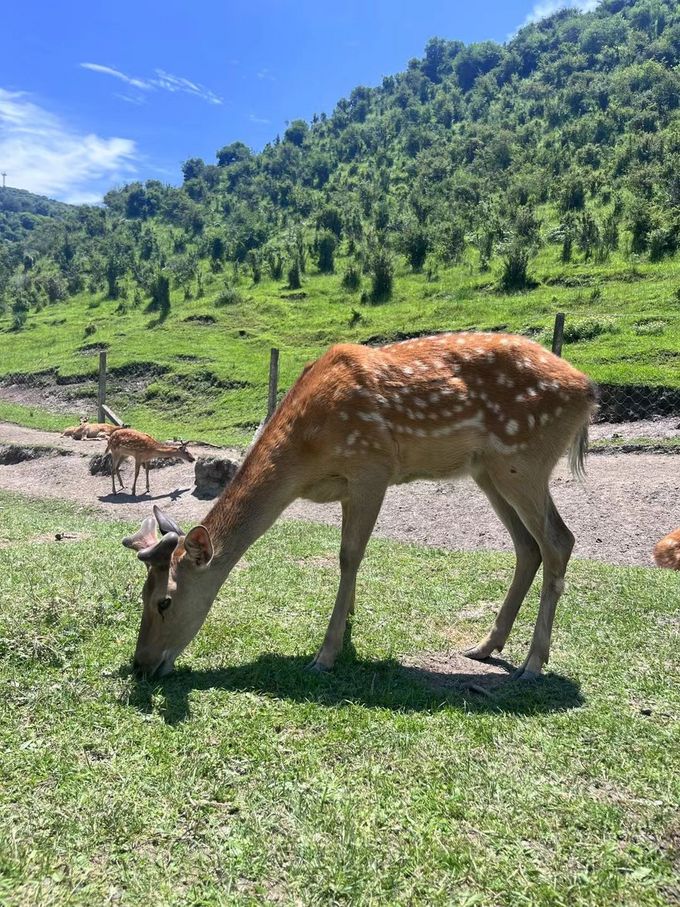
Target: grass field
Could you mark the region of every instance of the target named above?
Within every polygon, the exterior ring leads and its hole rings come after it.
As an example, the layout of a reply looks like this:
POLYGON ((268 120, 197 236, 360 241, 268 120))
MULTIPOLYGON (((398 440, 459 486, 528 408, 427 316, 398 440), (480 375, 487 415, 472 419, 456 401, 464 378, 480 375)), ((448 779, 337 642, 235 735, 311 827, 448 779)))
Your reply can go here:
MULTIPOLYGON (((663 905, 680 899, 680 779, 678 773, 680 698, 677 647, 680 606, 676 574, 574 562, 560 607, 549 674, 535 685, 507 685, 489 697, 431 691, 399 669, 398 655, 458 649, 485 630, 511 576, 511 560, 504 556, 457 554, 374 540, 360 575, 352 642, 331 676, 312 676, 303 670, 324 632, 336 581, 337 532, 293 523, 276 527, 246 555, 246 563, 225 584, 209 621, 171 678, 154 684, 134 681, 128 668, 137 628, 143 568, 119 542, 127 528, 56 503, 36 504, 0 495, 0 748, 0 901, 8 905, 285 904, 570 905, 663 905), (64 528, 80 536, 73 542, 48 541, 64 528)), ((537 604, 534 593, 521 615, 505 655, 516 663, 525 655, 537 604)))
MULTIPOLYGON (((347 293, 340 282, 345 263, 339 260, 335 276, 309 275, 304 282, 302 299, 289 292, 281 282, 264 281, 255 287, 243 277, 238 288, 243 301, 219 307, 214 304, 231 274, 205 275, 205 298, 186 301, 175 291, 170 314, 162 325, 140 306, 84 295, 31 314, 23 331, 11 332, 9 317, 0 318, 0 376, 58 369, 63 393, 86 391, 91 397, 90 416, 95 417, 97 344, 106 344, 113 377, 111 401, 129 423, 166 437, 176 435, 223 444, 239 444, 250 438, 266 409, 269 347, 281 348, 281 389, 289 388, 305 364, 338 340, 362 341, 407 333, 469 328, 521 330, 549 346, 555 312, 567 312, 565 356, 597 380, 611 383, 679 387, 680 325, 680 263, 670 260, 653 265, 616 256, 606 263, 559 264, 555 247, 545 247, 531 269, 539 284, 534 290, 510 296, 497 293, 498 272, 481 273, 471 262, 439 273, 436 280, 400 269, 392 301, 379 306, 361 305, 358 293, 347 293)), ((65 414, 45 406, 0 401, 0 418, 43 428, 62 428, 83 410, 82 404, 65 414)))

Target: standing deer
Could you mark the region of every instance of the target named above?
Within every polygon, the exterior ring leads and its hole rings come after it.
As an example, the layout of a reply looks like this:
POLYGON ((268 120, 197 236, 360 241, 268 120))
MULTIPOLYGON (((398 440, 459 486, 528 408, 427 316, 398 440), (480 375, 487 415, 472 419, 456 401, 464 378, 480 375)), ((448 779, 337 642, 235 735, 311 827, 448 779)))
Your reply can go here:
POLYGON ((653 553, 653 558, 658 567, 680 570, 680 529, 676 529, 658 542, 654 548, 653 553))
POLYGON ((238 473, 204 519, 187 533, 157 509, 123 545, 135 550, 148 569, 143 591, 143 614, 133 663, 139 673, 162 676, 172 671, 176 659, 200 629, 223 581, 250 545, 268 529, 287 506, 299 496, 317 502, 341 501, 340 584, 324 642, 310 667, 321 672, 331 668, 342 646, 348 613, 353 612, 357 571, 389 485, 420 479, 440 479, 467 473, 473 477, 510 533, 517 554, 513 581, 489 634, 465 655, 481 660, 502 649, 541 562, 544 570, 539 612, 528 656, 514 676, 525 680, 537 677, 548 660, 553 619, 574 541, 556 509, 547 484, 558 459, 569 449, 572 472, 582 476, 587 447, 588 423, 595 401, 595 388, 588 378, 532 341, 511 335, 462 333, 406 341, 377 348, 346 344, 335 346, 303 372, 248 453, 238 473), (157 541, 156 524, 163 536, 157 541))
POLYGON ((112 465, 112 480, 113 494, 116 494, 115 476, 117 475, 120 483, 120 489, 124 487, 119 467, 121 462, 128 457, 135 458, 135 468, 132 494, 136 496, 136 484, 141 465, 144 465, 146 476, 146 492, 150 493, 149 482, 149 461, 156 458, 178 458, 190 463, 195 462, 195 457, 186 449, 186 441, 177 445, 161 443, 149 435, 133 429, 119 428, 110 435, 105 453, 111 453, 112 465))

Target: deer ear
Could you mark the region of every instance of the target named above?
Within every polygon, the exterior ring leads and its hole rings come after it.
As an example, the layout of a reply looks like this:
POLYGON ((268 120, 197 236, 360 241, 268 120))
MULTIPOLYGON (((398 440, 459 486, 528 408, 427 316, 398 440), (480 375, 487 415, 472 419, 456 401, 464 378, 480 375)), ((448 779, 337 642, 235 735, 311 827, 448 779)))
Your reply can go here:
POLYGON ((184 545, 186 553, 186 557, 197 567, 207 566, 211 561, 213 557, 214 551, 213 545, 208 531, 203 525, 199 525, 192 528, 184 538, 184 545))
POLYGON ((139 530, 134 534, 126 537, 122 540, 122 544, 126 547, 138 552, 154 545, 157 541, 156 534, 156 520, 152 517, 147 517, 142 523, 139 530))

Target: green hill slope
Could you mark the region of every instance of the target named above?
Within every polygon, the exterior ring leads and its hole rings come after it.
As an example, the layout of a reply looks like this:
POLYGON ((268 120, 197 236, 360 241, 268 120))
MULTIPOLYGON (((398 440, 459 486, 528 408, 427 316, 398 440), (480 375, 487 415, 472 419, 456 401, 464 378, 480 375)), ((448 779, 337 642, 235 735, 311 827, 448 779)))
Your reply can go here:
MULTIPOLYGON (((29 384, 47 384, 93 373, 92 349, 107 343, 112 366, 120 369, 117 404, 140 423, 232 441, 246 434, 263 413, 267 349, 273 343, 282 347, 283 383, 287 387, 303 363, 333 341, 466 327, 506 327, 544 337, 556 309, 568 311, 569 357, 604 382, 679 385, 675 364, 679 338, 677 249, 680 235, 680 8, 668 0, 604 0, 592 14, 563 11, 521 30, 507 45, 431 40, 420 58, 375 88, 358 87, 329 114, 294 122, 258 155, 239 142, 220 148, 214 165, 195 159, 185 161, 181 188, 147 180, 106 194, 104 209, 80 207, 52 212, 37 230, 1 242, 0 292, 6 314, 0 317, 0 374, 30 373, 29 384)), ((45 394, 4 394, 4 414, 44 422, 45 394)), ((90 387, 72 381, 76 413, 90 387)), ((69 404, 60 390, 57 405, 69 404)))

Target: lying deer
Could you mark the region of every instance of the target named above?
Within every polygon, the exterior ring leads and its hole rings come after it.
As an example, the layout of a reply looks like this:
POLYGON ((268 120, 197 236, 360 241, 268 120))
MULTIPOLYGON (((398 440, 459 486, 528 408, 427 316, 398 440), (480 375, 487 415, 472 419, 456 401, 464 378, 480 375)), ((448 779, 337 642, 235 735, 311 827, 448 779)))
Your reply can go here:
POLYGON ((146 492, 149 493, 149 462, 153 459, 161 459, 178 458, 186 462, 193 463, 196 458, 187 450, 185 441, 178 444, 163 444, 149 435, 133 429, 119 428, 110 435, 105 453, 110 453, 112 460, 112 480, 113 494, 116 494, 115 476, 118 475, 121 490, 124 486, 120 472, 120 463, 128 457, 135 458, 135 468, 132 494, 136 496, 136 483, 141 466, 144 466, 146 477, 146 492))
POLYGON ((89 439, 102 439, 107 438, 120 427, 109 423, 89 423, 87 419, 81 419, 79 426, 72 426, 64 430, 63 435, 71 437, 76 440, 89 439))
POLYGON ((658 567, 680 570, 680 529, 676 529, 658 542, 654 548, 653 553, 653 558, 658 567))
POLYGON ((553 503, 547 483, 558 460, 568 450, 573 474, 582 476, 587 448, 588 424, 595 401, 595 388, 587 377, 537 344, 521 337, 496 334, 462 333, 406 341, 376 348, 353 345, 336 345, 303 372, 248 453, 238 473, 201 523, 186 533, 158 510, 122 543, 135 550, 148 569, 143 591, 143 613, 134 659, 138 673, 161 676, 171 672, 176 659, 200 629, 223 582, 249 546, 268 529, 287 506, 299 496, 317 502, 341 501, 340 583, 325 639, 310 668, 321 671, 331 669, 341 648, 348 614, 353 612, 357 571, 389 485, 420 479, 441 479, 467 473, 477 482, 512 537, 517 559, 513 581, 489 634, 465 654, 479 661, 502 649, 540 564, 544 563, 539 612, 528 656, 514 676, 524 679, 536 678, 548 660, 553 619, 574 541, 553 503))
POLYGON ((85 426, 88 422, 87 417, 81 417, 78 426, 68 426, 61 434, 66 437, 73 437, 80 440, 85 426))

